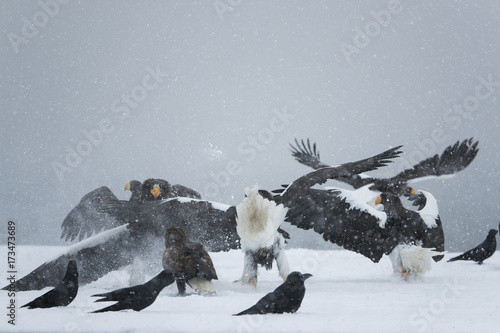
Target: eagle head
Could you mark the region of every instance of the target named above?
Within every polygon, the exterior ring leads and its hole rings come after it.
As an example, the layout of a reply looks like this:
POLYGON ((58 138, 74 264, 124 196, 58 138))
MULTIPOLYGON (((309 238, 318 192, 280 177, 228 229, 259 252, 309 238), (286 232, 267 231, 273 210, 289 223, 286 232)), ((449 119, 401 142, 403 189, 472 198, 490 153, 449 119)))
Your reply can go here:
POLYGON ((165 244, 166 248, 167 248, 174 245, 179 244, 185 243, 187 240, 187 236, 183 229, 175 227, 170 227, 172 228, 167 229, 165 236, 165 244))

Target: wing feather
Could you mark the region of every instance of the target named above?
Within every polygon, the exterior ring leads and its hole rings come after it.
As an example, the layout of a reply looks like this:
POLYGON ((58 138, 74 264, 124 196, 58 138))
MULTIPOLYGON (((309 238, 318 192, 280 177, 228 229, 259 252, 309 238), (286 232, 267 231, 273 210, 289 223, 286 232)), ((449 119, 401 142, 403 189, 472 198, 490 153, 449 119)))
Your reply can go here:
POLYGON ((452 175, 466 168, 474 159, 479 151, 478 147, 478 141, 474 142, 473 138, 462 141, 463 142, 458 141, 453 145, 448 146, 441 155, 437 154, 420 162, 409 169, 403 171, 391 179, 391 180, 400 182, 414 180, 425 177, 434 176, 452 175))
POLYGON ((147 231, 163 239, 167 228, 176 227, 183 229, 192 241, 201 243, 207 250, 216 252, 239 248, 239 237, 236 230, 235 210, 229 206, 209 201, 180 197, 159 201, 151 201, 145 202, 139 206, 129 202, 113 203, 102 208, 122 223, 133 220, 131 228, 136 229, 139 233, 147 231), (121 209, 116 209, 118 204, 121 209))
POLYGON ((79 268, 79 284, 84 285, 94 281, 114 270, 127 265, 131 263, 136 250, 130 231, 126 226, 121 226, 91 237, 68 247, 64 252, 57 257, 44 263, 22 278, 16 281, 16 290, 20 291, 33 290, 38 290, 48 287, 55 287, 65 273, 68 263, 72 259, 76 261, 79 268))
POLYGON ((83 196, 80 202, 71 210, 62 223, 62 233, 61 237, 67 241, 72 241, 78 237, 81 240, 101 231, 102 229, 107 230, 121 225, 121 223, 109 215, 99 210, 98 207, 103 204, 111 203, 119 200, 111 191, 108 187, 104 186, 94 190, 83 196))

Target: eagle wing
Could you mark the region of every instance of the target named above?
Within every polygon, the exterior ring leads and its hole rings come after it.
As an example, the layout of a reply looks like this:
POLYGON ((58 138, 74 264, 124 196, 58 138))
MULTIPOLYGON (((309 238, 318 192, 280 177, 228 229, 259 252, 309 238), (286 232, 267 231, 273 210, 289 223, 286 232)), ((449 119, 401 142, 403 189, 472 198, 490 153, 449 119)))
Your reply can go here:
POLYGON ((212 259, 202 245, 198 243, 191 242, 189 245, 192 249, 193 254, 196 258, 197 264, 196 262, 197 270, 196 276, 203 278, 207 280, 218 279, 212 259))
POLYGON ((374 156, 354 162, 346 163, 338 166, 322 168, 309 173, 297 179, 283 191, 280 195, 282 197, 280 201, 287 207, 290 207, 293 203, 294 198, 296 198, 300 196, 311 187, 318 184, 322 184, 331 179, 348 178, 364 172, 375 170, 392 162, 393 158, 398 157, 402 152, 398 150, 402 146, 397 146, 374 156))
POLYGON ((235 212, 227 205, 214 202, 188 198, 177 197, 165 200, 144 202, 138 206, 126 201, 112 203, 102 207, 103 211, 111 215, 122 223, 132 220, 131 227, 139 233, 150 232, 158 237, 163 238, 167 229, 171 227, 177 227, 183 229, 192 241, 199 242, 209 251, 216 252, 239 248, 239 237, 236 230, 235 212))
POLYGON ((305 195, 296 201, 296 205, 290 207, 285 221, 305 230, 312 229, 317 233, 322 235, 324 239, 344 248, 361 254, 369 258, 374 262, 378 262, 385 253, 389 253, 397 244, 390 230, 383 227, 385 212, 374 213, 375 209, 371 208, 372 210, 355 207, 347 198, 342 196, 340 192, 315 189, 310 189, 305 195))
POLYGON ((48 287, 55 287, 60 281, 61 277, 65 274, 68 263, 71 259, 75 260, 79 269, 79 284, 84 285, 94 281, 114 270, 132 263, 135 254, 138 250, 136 246, 139 242, 134 241, 131 231, 124 225, 100 233, 68 247, 64 252, 57 257, 44 263, 22 278, 16 281, 16 290, 20 291, 33 290, 38 290, 48 287))
POLYGON ((313 143, 312 148, 309 139, 307 139, 307 145, 302 138, 301 142, 300 144, 296 138, 295 140, 296 146, 290 145, 290 149, 294 158, 300 163, 310 167, 316 170, 331 166, 324 163, 320 161, 320 153, 316 149, 316 143, 313 143))
POLYGON ((175 197, 184 197, 197 199, 201 199, 201 195, 196 191, 183 185, 176 184, 172 186, 172 195, 175 197))
POLYGON ((80 202, 71 210, 62 223, 62 233, 61 238, 72 241, 77 237, 81 240, 90 236, 102 230, 107 230, 121 225, 120 221, 105 213, 99 210, 99 206, 103 204, 110 203, 118 201, 118 199, 107 186, 103 186, 94 190, 83 196, 80 202))
POLYGON ((337 179, 341 177, 350 177, 357 174, 373 170, 392 162, 391 159, 399 155, 398 146, 375 156, 355 162, 343 164, 337 167, 331 167, 319 169, 297 179, 282 192, 273 199, 289 208, 287 214, 286 221, 303 229, 312 229, 316 232, 323 235, 324 239, 350 250, 363 254, 375 262, 379 261, 382 256, 396 245, 389 233, 392 232, 383 227, 386 217, 385 213, 379 212, 362 202, 354 204, 340 191, 330 191, 311 189, 314 185, 323 183, 330 179, 337 179))
POLYGON ((474 159, 479 151, 478 147, 478 141, 474 142, 473 138, 462 141, 463 142, 458 141, 453 145, 448 146, 441 155, 437 154, 420 162, 409 169, 403 171, 390 180, 401 182, 406 181, 415 181, 420 178, 432 176, 436 177, 446 175, 451 175, 460 171, 467 167, 474 159))

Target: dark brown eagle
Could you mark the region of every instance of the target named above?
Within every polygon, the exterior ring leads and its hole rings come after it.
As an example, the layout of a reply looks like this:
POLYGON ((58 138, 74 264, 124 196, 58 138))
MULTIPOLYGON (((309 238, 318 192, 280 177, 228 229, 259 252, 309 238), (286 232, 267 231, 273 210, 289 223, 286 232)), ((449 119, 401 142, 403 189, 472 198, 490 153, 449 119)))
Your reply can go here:
POLYGON ((186 289, 186 284, 201 294, 208 294, 215 293, 215 288, 211 280, 218 279, 213 263, 209 255, 204 248, 202 244, 195 242, 191 242, 184 231, 179 228, 173 227, 166 230, 165 238, 165 249, 162 262, 164 269, 173 273, 178 287, 179 295, 185 295, 186 289))

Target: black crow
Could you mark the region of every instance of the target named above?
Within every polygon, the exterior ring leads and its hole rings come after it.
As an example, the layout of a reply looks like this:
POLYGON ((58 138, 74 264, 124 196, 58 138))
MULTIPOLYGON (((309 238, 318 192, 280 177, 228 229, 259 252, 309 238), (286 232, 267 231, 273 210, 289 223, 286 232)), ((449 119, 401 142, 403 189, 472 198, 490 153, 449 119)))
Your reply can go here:
POLYGON ((482 264, 484 260, 490 257, 495 253, 497 244, 496 241, 496 235, 498 231, 495 229, 491 229, 488 234, 486 239, 480 244, 474 248, 460 255, 455 257, 448 260, 450 262, 461 260, 469 260, 477 262, 478 264, 482 264))
POLYGON ((286 313, 295 313, 300 307, 305 294, 305 290, 304 281, 313 275, 309 274, 303 274, 296 271, 289 274, 285 282, 278 287, 272 292, 262 298, 253 306, 248 309, 236 314, 236 316, 249 314, 286 313))
POLYGON ((41 308, 49 308, 69 305, 75 298, 78 292, 78 272, 76 263, 74 260, 70 260, 67 266, 66 272, 62 280, 58 283, 56 287, 48 292, 21 307, 28 307, 28 309, 41 308))
POLYGON ((106 293, 92 295, 92 297, 104 297, 95 301, 96 302, 117 302, 117 303, 102 309, 91 312, 96 313, 111 311, 118 311, 130 309, 136 311, 140 311, 149 306, 154 302, 161 291, 166 287, 174 282, 174 275, 169 271, 164 270, 149 281, 143 284, 131 287, 120 289, 106 293))
POLYGON ((212 282, 213 279, 218 279, 213 263, 209 255, 200 243, 191 242, 184 231, 179 228, 172 227, 167 230, 165 236, 165 249, 163 257, 163 269, 173 272, 177 284, 179 295, 185 295, 186 289, 186 283, 195 290, 203 294, 215 293, 215 288, 212 282))

